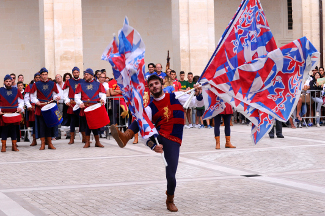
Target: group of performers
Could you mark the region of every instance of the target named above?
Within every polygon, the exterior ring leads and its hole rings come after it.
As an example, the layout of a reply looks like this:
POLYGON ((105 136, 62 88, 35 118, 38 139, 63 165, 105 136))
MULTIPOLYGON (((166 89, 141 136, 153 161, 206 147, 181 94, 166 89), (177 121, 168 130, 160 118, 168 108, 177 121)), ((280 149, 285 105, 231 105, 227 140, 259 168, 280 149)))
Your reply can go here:
MULTIPOLYGON (((41 145, 40 150, 44 150, 47 144, 49 149, 56 149, 52 143, 52 137, 54 137, 54 127, 47 126, 48 118, 42 114, 42 108, 51 103, 57 103, 61 98, 56 84, 48 78, 48 69, 42 68, 39 72, 34 75, 34 82, 28 85, 25 90, 23 96, 19 89, 12 86, 12 78, 9 74, 4 77, 4 87, 0 87, 0 125, 2 144, 1 152, 6 152, 7 139, 10 135, 12 142, 12 151, 19 151, 17 147, 17 136, 20 136, 18 128, 20 123, 15 114, 25 112, 27 127, 32 127, 32 141, 31 146, 37 146, 37 138, 41 139, 41 145)), ((80 70, 77 66, 72 69, 73 78, 66 81, 63 87, 63 97, 65 104, 69 107, 67 112, 70 116, 70 132, 71 136, 69 144, 73 144, 75 135, 75 127, 79 126, 79 130, 82 135, 82 142, 85 143, 84 148, 90 148, 90 133, 93 132, 95 139, 95 147, 104 147, 99 140, 98 129, 89 129, 86 117, 84 111, 89 106, 99 103, 105 106, 106 99, 105 89, 103 85, 93 79, 94 73, 92 69, 88 68, 84 73, 84 79, 79 78, 80 70), (76 125, 77 120, 80 125, 76 125), (73 108, 77 108, 75 111, 73 108)), ((58 117, 62 118, 62 113, 54 112, 58 117)), ((21 115, 18 116, 21 120, 21 115)))

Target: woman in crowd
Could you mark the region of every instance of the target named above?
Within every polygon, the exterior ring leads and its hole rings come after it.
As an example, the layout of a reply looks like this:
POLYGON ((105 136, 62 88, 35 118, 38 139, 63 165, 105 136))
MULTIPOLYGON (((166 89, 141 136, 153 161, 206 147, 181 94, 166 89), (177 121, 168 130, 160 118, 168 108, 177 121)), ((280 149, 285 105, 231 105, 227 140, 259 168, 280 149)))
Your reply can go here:
POLYGON ((309 90, 313 90, 311 92, 311 97, 313 101, 317 104, 316 111, 316 126, 319 127, 320 127, 320 115, 321 107, 323 102, 321 98, 320 99, 321 93, 322 89, 323 91, 323 86, 325 85, 318 85, 317 83, 317 79, 321 78, 321 76, 320 72, 316 72, 312 80, 310 81, 309 86, 310 87, 309 90))
POLYGON ((231 117, 233 113, 233 111, 231 105, 227 103, 225 103, 226 107, 224 111, 214 117, 214 130, 216 142, 216 149, 220 149, 220 128, 221 118, 223 118, 225 127, 225 133, 226 141, 225 148, 237 148, 231 144, 230 139, 230 127, 231 117))
POLYGON ((63 82, 67 82, 65 81, 72 78, 72 77, 71 73, 65 73, 63 76, 63 82))

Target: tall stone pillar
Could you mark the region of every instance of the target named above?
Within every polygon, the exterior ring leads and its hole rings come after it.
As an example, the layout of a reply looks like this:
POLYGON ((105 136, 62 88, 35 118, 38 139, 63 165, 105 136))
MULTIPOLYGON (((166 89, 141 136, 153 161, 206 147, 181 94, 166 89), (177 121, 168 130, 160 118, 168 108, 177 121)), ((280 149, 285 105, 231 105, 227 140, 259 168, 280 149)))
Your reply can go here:
POLYGON ((49 74, 52 79, 57 73, 62 75, 67 72, 71 72, 71 70, 74 66, 78 66, 82 71, 83 63, 83 54, 82 31, 82 13, 81 0, 40 0, 39 3, 40 16, 41 52, 45 58, 41 60, 43 64, 49 71, 49 74))
POLYGON ((173 36, 174 54, 181 56, 179 57, 180 62, 179 69, 187 72, 192 72, 196 75, 201 75, 201 74, 209 60, 215 48, 214 16, 214 0, 172 0, 173 31, 173 36))

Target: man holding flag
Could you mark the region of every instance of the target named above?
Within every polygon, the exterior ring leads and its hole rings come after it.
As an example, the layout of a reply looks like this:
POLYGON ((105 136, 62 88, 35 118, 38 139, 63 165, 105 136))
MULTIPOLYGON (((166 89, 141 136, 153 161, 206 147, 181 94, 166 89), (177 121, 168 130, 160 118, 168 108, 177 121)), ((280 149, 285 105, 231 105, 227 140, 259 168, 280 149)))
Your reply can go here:
MULTIPOLYGON (((158 142, 162 145, 157 145, 154 135, 145 144, 157 153, 164 153, 164 156, 168 165, 166 169, 167 189, 166 193, 167 197, 166 204, 168 210, 174 212, 178 211, 178 210, 173 201, 176 184, 176 174, 178 163, 180 146, 182 142, 184 122, 184 109, 182 105, 185 103, 189 96, 190 95, 185 95, 177 100, 175 93, 169 94, 162 91, 163 82, 157 75, 151 75, 148 79, 148 83, 150 91, 154 98, 154 99, 145 109, 147 116, 154 124, 159 134, 158 137, 158 142)), ((135 120, 123 134, 118 128, 113 125, 111 127, 111 132, 113 137, 121 148, 125 147, 128 141, 132 138, 134 134, 138 133, 139 129, 138 123, 135 120)), ((202 94, 198 95, 194 98, 193 98, 190 105, 191 107, 198 106, 198 107, 203 106, 202 94)), ((201 90, 195 85, 197 92, 201 90)))
MULTIPOLYGON (((125 147, 128 141, 139 131, 144 140, 150 138, 145 144, 157 153, 164 153, 164 159, 166 167, 167 190, 166 193, 167 197, 166 204, 168 210, 174 212, 179 211, 174 204, 174 193, 176 185, 176 179, 175 177, 178 164, 179 150, 182 140, 184 121, 184 110, 181 104, 188 100, 188 94, 177 101, 175 93, 170 94, 162 92, 162 79, 156 75, 151 75, 148 79, 149 90, 154 95, 154 99, 145 109, 143 98, 146 82, 145 84, 144 71, 145 67, 144 60, 145 46, 139 34, 134 28, 130 27, 126 18, 122 29, 119 34, 119 44, 115 37, 109 46, 107 47, 102 56, 102 60, 109 61, 112 66, 114 76, 121 90, 126 103, 135 119, 128 129, 125 133, 120 132, 113 124, 111 130, 112 135, 121 148, 125 147), (156 138, 158 141, 161 145, 156 142, 156 138), (154 127, 151 121, 155 123, 154 127)), ((191 100, 190 106, 203 106, 202 95, 199 95, 191 100)))

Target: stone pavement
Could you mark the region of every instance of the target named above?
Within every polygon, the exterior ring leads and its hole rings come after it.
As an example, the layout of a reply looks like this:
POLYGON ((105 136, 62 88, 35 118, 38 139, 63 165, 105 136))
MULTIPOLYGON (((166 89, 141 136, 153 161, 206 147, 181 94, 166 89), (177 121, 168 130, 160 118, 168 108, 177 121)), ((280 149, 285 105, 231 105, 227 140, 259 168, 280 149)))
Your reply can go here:
POLYGON ((40 145, 30 148, 28 143, 19 143, 20 152, 12 152, 9 147, 6 153, 0 153, 0 216, 5 215, 27 216, 32 215, 148 215, 325 215, 325 142, 324 127, 316 128, 283 129, 284 139, 266 137, 256 146, 252 144, 249 134, 250 127, 243 125, 236 125, 232 128, 232 143, 238 147, 234 149, 224 149, 225 138, 221 136, 221 150, 215 150, 213 129, 185 129, 177 176, 178 183, 175 195, 175 203, 180 211, 172 214, 166 210, 165 203, 166 184, 164 167, 161 157, 142 144, 134 145, 130 142, 123 150, 112 140, 101 139, 104 149, 92 147, 88 149, 83 149, 79 139, 74 145, 68 145, 68 140, 53 141, 57 150, 38 151, 40 145))

